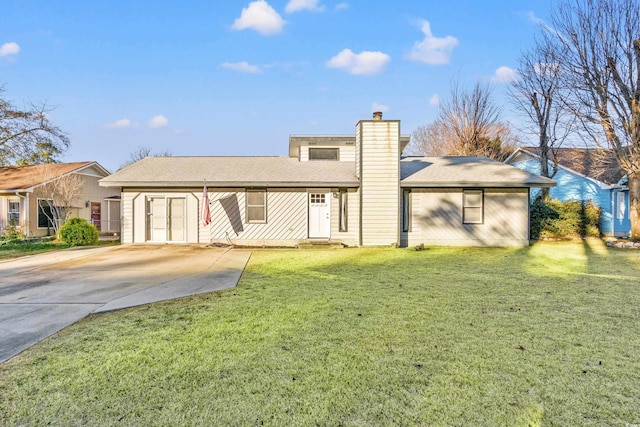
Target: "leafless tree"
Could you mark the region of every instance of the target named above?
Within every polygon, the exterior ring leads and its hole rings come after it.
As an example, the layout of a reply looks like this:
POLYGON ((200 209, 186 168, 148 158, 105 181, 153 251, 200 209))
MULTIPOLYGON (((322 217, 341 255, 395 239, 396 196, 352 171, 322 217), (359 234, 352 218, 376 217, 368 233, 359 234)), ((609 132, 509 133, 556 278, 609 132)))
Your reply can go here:
POLYGON ((583 125, 584 131, 598 144, 613 150, 619 166, 627 175, 629 184, 631 235, 634 240, 640 239, 640 3, 636 0, 561 0, 554 10, 550 26, 546 26, 542 33, 546 40, 562 57, 562 80, 568 91, 566 103, 583 125))
POLYGON ((48 113, 52 110, 48 105, 27 104, 24 108, 19 108, 2 96, 4 89, 0 87, 0 164, 4 165, 13 164, 37 164, 57 161, 57 156, 63 153, 69 147, 70 143, 67 134, 50 121, 48 113))
POLYGON ((484 156, 500 160, 505 158, 511 153, 517 142, 517 138, 508 125, 501 121, 501 110, 493 101, 490 87, 477 82, 471 91, 463 90, 456 81, 452 85, 450 98, 442 102, 438 118, 430 125, 419 127, 414 131, 412 141, 407 153, 418 155, 448 155, 471 156, 484 156))
POLYGON ((139 161, 147 157, 160 157, 173 156, 167 149, 163 152, 156 153, 152 153, 152 149, 147 146, 141 146, 137 148, 137 149, 130 153, 129 159, 123 163, 120 167, 120 169, 130 165, 139 161))
POLYGON ((38 209, 47 217, 48 221, 56 236, 58 236, 60 228, 72 215, 74 209, 80 208, 80 196, 83 188, 84 182, 81 176, 77 174, 68 174, 58 178, 54 177, 45 167, 43 174, 43 182, 47 182, 35 191, 35 195, 39 200, 39 205, 38 209))
MULTIPOLYGON (((557 171, 557 151, 575 128, 575 118, 565 106, 563 100, 566 95, 561 84, 561 72, 562 52, 552 48, 543 40, 537 40, 532 49, 521 54, 517 72, 518 78, 512 82, 508 90, 509 97, 517 112, 525 117, 524 133, 536 136, 538 141, 538 153, 540 157, 540 175, 547 177, 553 177, 557 171)), ((544 188, 541 193, 544 198, 548 198, 549 188, 544 188)))

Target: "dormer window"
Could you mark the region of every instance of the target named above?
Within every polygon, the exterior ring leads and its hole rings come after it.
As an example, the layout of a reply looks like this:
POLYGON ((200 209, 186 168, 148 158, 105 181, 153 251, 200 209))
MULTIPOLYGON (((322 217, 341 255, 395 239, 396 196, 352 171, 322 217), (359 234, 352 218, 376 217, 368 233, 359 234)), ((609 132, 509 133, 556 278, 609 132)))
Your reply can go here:
POLYGON ((313 148, 309 147, 309 161, 339 161, 339 148, 313 148))

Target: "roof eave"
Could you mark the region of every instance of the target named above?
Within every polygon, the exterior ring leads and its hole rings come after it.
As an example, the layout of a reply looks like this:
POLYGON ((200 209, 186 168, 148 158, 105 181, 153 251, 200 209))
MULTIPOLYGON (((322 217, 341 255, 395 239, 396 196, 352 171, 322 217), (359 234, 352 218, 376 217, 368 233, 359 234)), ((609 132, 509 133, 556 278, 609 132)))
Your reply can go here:
POLYGON ((534 182, 453 182, 449 181, 443 182, 413 182, 401 181, 401 187, 406 188, 410 187, 415 188, 476 188, 480 187, 485 188, 550 188, 555 186, 557 182, 553 181, 548 183, 534 182))
MULTIPOLYGON (((359 187, 359 181, 328 181, 318 182, 314 181, 302 182, 298 181, 294 182, 282 181, 227 181, 223 182, 217 181, 207 181, 207 187, 212 188, 255 187, 280 188, 287 188, 310 187, 322 188, 327 187, 359 187)), ((99 185, 105 187, 125 187, 148 188, 198 188, 203 186, 203 181, 165 181, 161 182, 145 181, 100 181, 99 185)))

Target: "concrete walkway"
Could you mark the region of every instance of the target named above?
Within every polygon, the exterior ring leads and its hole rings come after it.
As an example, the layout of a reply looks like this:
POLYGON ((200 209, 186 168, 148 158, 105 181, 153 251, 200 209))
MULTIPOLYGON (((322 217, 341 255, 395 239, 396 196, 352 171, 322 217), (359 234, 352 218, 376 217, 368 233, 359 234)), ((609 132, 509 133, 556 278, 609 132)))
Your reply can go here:
POLYGON ((168 245, 146 246, 129 245, 95 248, 78 248, 25 257, 0 263, 0 364, 36 343, 92 313, 97 313, 235 287, 251 254, 250 251, 209 248, 191 245, 168 245))

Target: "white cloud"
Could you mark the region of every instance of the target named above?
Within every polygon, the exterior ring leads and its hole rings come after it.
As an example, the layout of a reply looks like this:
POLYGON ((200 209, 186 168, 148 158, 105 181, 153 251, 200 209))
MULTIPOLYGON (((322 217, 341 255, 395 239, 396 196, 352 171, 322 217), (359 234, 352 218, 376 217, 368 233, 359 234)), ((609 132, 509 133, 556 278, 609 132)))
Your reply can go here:
POLYGON ((351 74, 360 75, 370 75, 380 73, 391 59, 390 55, 377 51, 366 51, 356 54, 349 49, 345 49, 329 60, 326 65, 330 68, 337 68, 345 70, 351 74))
POLYGON ((386 105, 375 102, 374 102, 371 107, 371 111, 374 112, 387 112, 389 111, 389 107, 386 105))
POLYGON ((285 8, 285 12, 290 14, 296 12, 307 10, 314 12, 320 12, 325 10, 324 6, 318 5, 318 0, 290 0, 285 8))
POLYGON ((0 57, 2 56, 6 56, 18 54, 20 51, 20 47, 17 43, 13 42, 8 42, 3 44, 0 47, 0 57))
POLYGON ((435 94, 431 96, 428 101, 429 105, 436 106, 438 106, 440 103, 440 96, 437 94, 435 94))
POLYGON ((131 127, 132 123, 130 119, 124 118, 125 119, 121 119, 105 124, 105 128, 110 128, 119 129, 131 127))
POLYGON ((335 8, 337 10, 347 9, 349 6, 349 4, 345 2, 343 2, 336 5, 335 8))
POLYGON ((502 67, 497 68, 492 79, 493 82, 502 83, 509 83, 514 81, 518 79, 518 75, 516 71, 510 67, 504 66, 500 66, 502 67))
POLYGON ((161 115, 157 115, 152 118, 148 121, 148 126, 151 128, 157 128, 164 127, 168 125, 169 121, 165 116, 161 115))
POLYGON ((453 48, 459 44, 458 39, 452 36, 440 37, 436 37, 432 34, 429 21, 422 20, 421 30, 425 36, 424 40, 419 42, 415 42, 413 47, 406 56, 408 60, 423 62, 432 65, 441 65, 449 62, 453 48))
POLYGON ((526 13, 526 16, 530 22, 531 22, 538 25, 546 25, 546 22, 542 19, 535 16, 534 12, 531 11, 526 13))
POLYGON ((262 69, 259 66, 250 64, 245 61, 234 63, 224 62, 221 67, 231 70, 251 74, 255 74, 262 73, 262 69))
POLYGON ((257 0, 250 3, 247 7, 242 9, 241 16, 234 21, 231 28, 237 30, 252 29, 265 36, 275 35, 281 32, 283 27, 286 22, 281 17, 265 0, 257 0))

